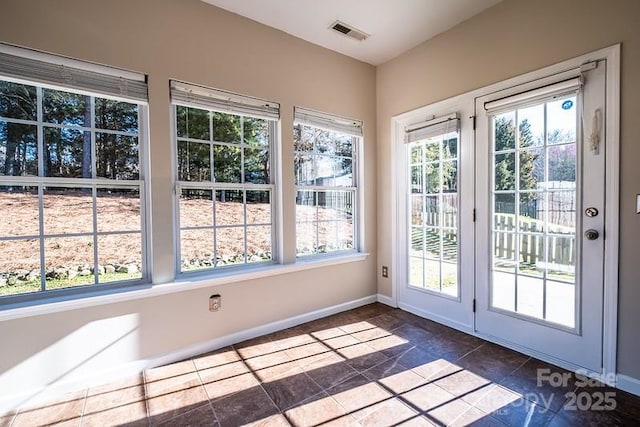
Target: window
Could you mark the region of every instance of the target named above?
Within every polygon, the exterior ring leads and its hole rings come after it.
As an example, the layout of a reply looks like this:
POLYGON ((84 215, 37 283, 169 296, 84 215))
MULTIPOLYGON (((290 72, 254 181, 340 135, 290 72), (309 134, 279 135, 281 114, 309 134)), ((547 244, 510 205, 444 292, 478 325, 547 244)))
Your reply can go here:
POLYGON ((146 119, 146 77, 104 67, 11 48, 0 45, 0 213, 0 302, 13 302, 46 296, 101 289, 106 285, 130 284, 147 280, 146 249, 144 227, 144 190, 143 131, 146 119), (87 64, 92 70, 81 68, 87 64))
POLYGON ((271 171, 276 123, 279 118, 279 105, 258 99, 174 81, 171 86, 175 120, 177 185, 178 189, 177 206, 179 226, 179 270, 183 272, 270 263, 274 261, 274 184, 271 171))
POLYGON ((345 251, 354 251, 358 249, 357 230, 357 198, 357 158, 359 142, 362 135, 362 122, 343 118, 302 108, 296 108, 294 135, 295 150, 296 216, 296 255, 302 256, 345 251))
POLYGON ((458 263, 459 254, 458 235, 458 214, 459 208, 458 185, 459 121, 457 114, 452 114, 415 125, 406 131, 407 152, 410 166, 409 189, 408 199, 410 204, 408 223, 410 224, 409 258, 409 282, 411 286, 455 297, 459 296, 458 263))

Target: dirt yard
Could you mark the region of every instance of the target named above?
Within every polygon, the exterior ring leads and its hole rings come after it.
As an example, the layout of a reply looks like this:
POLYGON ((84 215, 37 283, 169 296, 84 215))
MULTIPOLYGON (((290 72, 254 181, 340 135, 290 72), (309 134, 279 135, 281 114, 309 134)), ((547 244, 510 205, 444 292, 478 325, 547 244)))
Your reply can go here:
MULTIPOLYGON (((43 224, 46 235, 77 233, 87 233, 87 236, 60 237, 45 237, 45 262, 47 271, 60 267, 93 266, 94 245, 93 236, 93 210, 91 194, 78 191, 72 196, 45 191, 43 224)), ((96 213, 99 232, 119 232, 114 235, 98 234, 98 256, 100 265, 140 263, 141 255, 141 223, 139 199, 137 194, 110 193, 106 191, 99 191, 97 199, 96 213)), ((0 192, 0 237, 38 236, 39 230, 38 195, 34 188, 34 192, 0 192)), ((297 238, 299 252, 311 252, 318 245, 330 248, 350 245, 353 239, 350 221, 346 214, 335 209, 319 208, 317 212, 320 223, 317 243, 315 229, 311 224, 299 225, 297 238)), ((231 227, 244 223, 244 211, 242 203, 226 202, 217 202, 215 215, 218 225, 230 227, 217 230, 216 243, 218 257, 229 259, 244 252, 243 243, 244 227, 231 227)), ((38 238, 0 241, 0 274, 23 270, 38 270, 40 259, 38 238)), ((268 203, 260 204, 247 204, 247 223, 248 257, 258 256, 271 256, 271 209, 268 203)), ((213 257, 213 229, 198 230, 182 230, 182 260, 204 259, 213 257)), ((199 199, 181 200, 180 227, 212 227, 214 211, 211 201, 199 199)), ((316 219, 316 208, 311 206, 297 206, 298 221, 312 221, 316 219)))

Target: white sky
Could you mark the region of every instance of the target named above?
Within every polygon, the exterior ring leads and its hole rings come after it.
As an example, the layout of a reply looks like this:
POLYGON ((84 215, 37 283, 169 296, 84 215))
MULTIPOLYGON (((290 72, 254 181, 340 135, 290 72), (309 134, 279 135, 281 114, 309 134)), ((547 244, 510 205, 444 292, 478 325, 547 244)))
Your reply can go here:
MULTIPOLYGON (((558 128, 575 136, 576 132, 576 114, 577 108, 575 95, 561 98, 547 103, 547 132, 551 133, 558 128), (574 104, 568 109, 563 109, 562 104, 566 101, 570 101, 574 104)), ((521 109, 518 110, 518 116, 520 121, 527 119, 531 125, 532 133, 535 138, 542 138, 544 135, 544 104, 541 104, 521 109)))

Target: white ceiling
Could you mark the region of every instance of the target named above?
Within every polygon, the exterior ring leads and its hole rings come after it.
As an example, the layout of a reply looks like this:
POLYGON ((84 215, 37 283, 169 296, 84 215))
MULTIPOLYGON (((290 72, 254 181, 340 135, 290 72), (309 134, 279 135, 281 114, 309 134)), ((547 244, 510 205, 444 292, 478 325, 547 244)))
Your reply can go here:
POLYGON ((378 65, 391 59, 501 1, 502 0, 202 0, 208 3, 267 25, 308 41, 374 65, 378 65), (366 40, 360 42, 344 36, 328 28, 337 19, 370 35, 366 40))

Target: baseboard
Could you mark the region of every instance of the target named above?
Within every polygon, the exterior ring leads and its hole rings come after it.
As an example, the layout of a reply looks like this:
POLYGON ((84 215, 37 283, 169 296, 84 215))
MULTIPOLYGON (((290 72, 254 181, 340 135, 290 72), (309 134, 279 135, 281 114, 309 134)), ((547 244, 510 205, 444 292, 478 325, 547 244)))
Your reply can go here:
POLYGON ((382 294, 377 294, 377 301, 380 303, 390 306, 394 308, 398 308, 395 300, 390 297, 387 296, 382 294))
POLYGON ((179 361, 204 353, 267 334, 299 325, 304 323, 376 302, 377 300, 376 295, 370 296, 322 309, 266 324, 214 339, 172 352, 162 356, 156 357, 146 368, 160 366, 179 361))
POLYGON ((640 379, 638 379, 628 376, 619 373, 616 377, 616 384, 619 389, 633 394, 640 397, 640 379))
POLYGON ((376 302, 378 298, 377 294, 310 312, 280 320, 220 337, 148 359, 141 359, 122 365, 116 366, 94 374, 36 388, 10 395, 0 396, 0 414, 11 411, 25 404, 32 404, 55 398, 67 393, 92 387, 122 378, 136 375, 147 369, 183 360, 230 345, 321 318, 376 302))
POLYGON ((402 303, 398 303, 398 307, 404 310, 416 315, 436 322, 455 329, 468 334, 475 335, 474 331, 468 326, 462 323, 454 322, 449 319, 436 315, 432 313, 410 305, 402 303))

